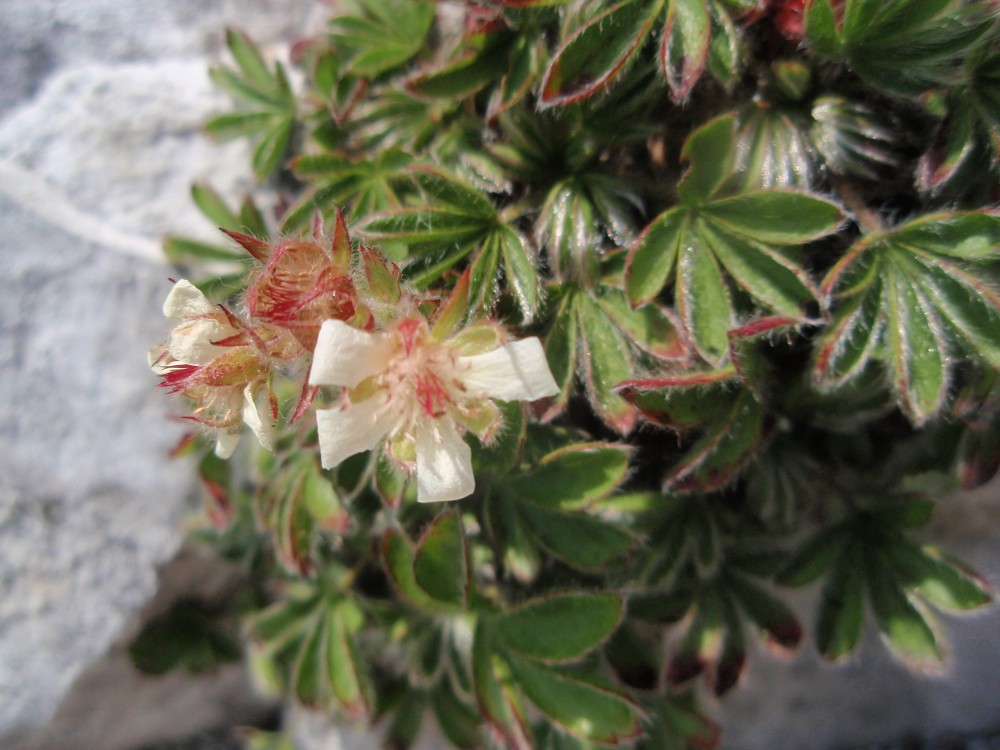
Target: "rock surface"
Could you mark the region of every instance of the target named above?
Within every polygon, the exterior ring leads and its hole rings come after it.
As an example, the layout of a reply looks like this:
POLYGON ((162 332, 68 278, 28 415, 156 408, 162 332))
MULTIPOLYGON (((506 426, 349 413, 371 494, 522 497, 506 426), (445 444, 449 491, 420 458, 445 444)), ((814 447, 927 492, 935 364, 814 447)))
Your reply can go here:
POLYGON ((128 0, 0 0, 0 195, 0 362, 0 692, 0 736, 46 721, 80 672, 104 653, 157 589, 157 569, 176 553, 182 540, 181 520, 196 501, 191 472, 166 457, 184 429, 167 416, 177 406, 157 392, 144 352, 166 333, 160 309, 172 272, 162 259, 158 240, 168 229, 207 234, 213 230, 195 211, 187 195, 191 181, 209 179, 234 198, 250 183, 244 145, 213 148, 200 133, 200 123, 224 102, 210 87, 206 73, 210 59, 221 55, 223 25, 239 22, 266 43, 303 31, 319 7, 276 0, 227 0, 207 5, 195 0, 137 4, 128 0))
MULTIPOLYGON (((164 0, 152 4, 127 0, 0 0, 0 136, 0 348, 0 724, 0 747, 120 750, 179 739, 184 734, 245 720, 245 683, 239 669, 225 670, 212 685, 169 677, 155 684, 129 672, 120 641, 157 587, 157 572, 181 547, 181 521, 196 500, 190 472, 165 457, 183 429, 166 418, 173 405, 156 391, 143 354, 166 330, 160 311, 171 271, 161 260, 158 238, 169 230, 211 237, 213 229, 193 208, 186 193, 192 180, 207 180, 233 199, 250 186, 245 145, 210 145, 199 132, 201 121, 225 102, 208 86, 208 62, 222 58, 222 27, 237 23, 259 40, 282 47, 325 13, 322 4, 267 0, 164 0), (101 732, 125 713, 148 731, 104 736, 101 732), (47 729, 32 730, 48 720, 75 679, 78 686, 47 729), (106 659, 86 669, 118 641, 106 659)), ((790 660, 757 653, 744 685, 723 703, 708 708, 726 730, 726 749, 813 748, 823 750, 989 728, 1000 725, 1000 614, 993 612, 945 622, 952 642, 951 672, 942 676, 912 675, 893 662, 872 636, 856 660, 831 668, 808 650, 790 660)), ((999 492, 995 486, 984 495, 945 506, 933 537, 977 567, 996 585, 1000 583, 999 492)), ((291 717, 304 748, 366 750, 380 745, 378 733, 339 731, 313 715, 291 717)), ((806 596, 800 603, 803 614, 815 610, 806 596)), ((424 742, 438 747, 428 726, 424 742)), ((229 746, 226 733, 210 735, 229 746)))

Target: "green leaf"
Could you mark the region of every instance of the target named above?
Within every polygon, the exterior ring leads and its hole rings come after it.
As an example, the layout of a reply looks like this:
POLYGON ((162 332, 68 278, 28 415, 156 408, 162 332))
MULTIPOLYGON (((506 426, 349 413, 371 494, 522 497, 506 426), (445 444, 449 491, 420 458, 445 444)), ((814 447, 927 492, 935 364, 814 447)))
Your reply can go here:
POLYGON ((1000 250, 1000 215, 983 212, 956 212, 924 215, 907 223, 895 231, 892 236, 894 243, 905 248, 966 260, 995 258, 1000 250))
POLYGON ((584 514, 552 510, 529 503, 518 504, 518 513, 525 519, 525 526, 533 537, 553 555, 573 567, 587 571, 599 571, 612 560, 628 551, 635 543, 634 538, 622 528, 605 520, 584 514))
POLYGON ((364 664, 351 638, 351 633, 358 629, 351 624, 363 620, 363 615, 356 605, 345 598, 334 605, 327 623, 327 669, 331 690, 338 703, 353 717, 360 718, 367 716, 370 709, 370 701, 367 695, 367 676, 364 664))
POLYGON ((241 71, 250 83, 262 91, 275 91, 276 87, 275 79, 258 48, 244 32, 231 28, 226 30, 226 43, 241 71))
POLYGON ((252 165, 255 176, 260 180, 266 179, 281 163, 290 142, 295 125, 295 120, 291 117, 285 117, 277 120, 273 126, 266 132, 254 151, 252 159, 252 165))
POLYGON ((795 648, 802 639, 802 627, 794 613, 786 604, 740 574, 730 573, 727 582, 729 590, 734 593, 739 601, 743 611, 756 626, 767 635, 771 642, 785 648, 795 648))
POLYGON ((211 244, 188 238, 175 236, 169 236, 164 239, 164 253, 171 262, 181 263, 187 260, 237 262, 242 264, 246 262, 246 255, 223 246, 211 244))
POLYGON ((418 545, 413 565, 414 579, 420 587, 438 601, 461 608, 465 608, 469 595, 470 577, 464 530, 458 510, 451 510, 440 515, 424 534, 418 545))
POLYGON ((396 532, 390 531, 385 534, 382 541, 382 555, 387 574, 403 598, 418 607, 433 610, 440 609, 442 605, 432 598, 417 582, 414 572, 414 553, 406 539, 396 532))
POLYGON ((674 100, 682 103, 687 98, 704 71, 708 58, 711 39, 711 17, 708 0, 668 0, 668 11, 660 49, 660 63, 674 100))
POLYGON ((497 654, 492 626, 484 620, 479 620, 473 637, 472 658, 473 683, 479 708, 485 719, 508 747, 526 750, 532 746, 529 738, 526 720, 519 700, 513 690, 509 667, 497 654))
POLYGON ((726 409, 705 426, 705 433, 685 454, 683 460, 669 471, 663 489, 683 492, 716 490, 724 486, 734 479, 743 468, 765 436, 764 412, 761 406, 748 391, 742 391, 731 407, 726 409))
POLYGON ((565 106, 589 97, 606 87, 623 69, 645 40, 662 8, 664 0, 623 0, 592 17, 568 39, 555 53, 543 77, 541 85, 540 105, 544 107, 565 106))
POLYGON ((969 610, 984 606, 992 601, 993 597, 990 587, 984 580, 935 548, 928 546, 919 549, 901 540, 897 540, 884 548, 885 554, 907 588, 911 588, 936 607, 954 610, 969 610))
POLYGON ((479 50, 470 50, 455 59, 433 68, 422 70, 406 80, 408 90, 421 97, 459 101, 474 94, 488 85, 496 81, 500 70, 507 70, 510 45, 506 35, 498 35, 479 50))
POLYGON ((894 385, 902 405, 916 425, 922 424, 938 412, 943 403, 948 383, 948 358, 940 323, 929 301, 899 272, 891 269, 886 280, 885 301, 887 342, 894 385))
POLYGON ((498 230, 499 246, 502 256, 508 285, 521 311, 525 323, 530 322, 539 305, 539 278, 535 263, 528 251, 524 238, 504 223, 498 230))
POLYGON ((713 196, 729 175, 733 167, 735 136, 735 122, 731 115, 726 115, 714 119, 694 131, 685 142, 681 153, 682 159, 690 162, 690 166, 677 187, 678 195, 686 205, 700 205, 713 196))
POLYGON ((835 232, 843 221, 843 215, 839 207, 829 201, 810 194, 783 190, 768 190, 746 193, 713 201, 703 207, 704 215, 739 235, 768 244, 789 245, 803 244, 835 232))
POLYGON ((542 667, 523 659, 511 656, 508 661, 514 677, 525 694, 545 716, 571 734, 596 742, 615 745, 626 743, 641 736, 643 712, 638 706, 623 696, 607 688, 542 667))
POLYGON ((350 57, 348 67, 353 74, 363 77, 372 78, 398 67, 419 53, 435 16, 434 3, 410 0, 363 0, 357 4, 357 13, 337 14, 333 19, 331 31, 339 49, 347 51, 350 57))
POLYGON ((842 47, 835 13, 831 0, 808 0, 804 9, 803 22, 805 35, 811 46, 817 53, 827 56, 836 56, 842 47))
POLYGON ((415 167, 408 171, 423 191, 437 202, 470 216, 477 217, 483 221, 494 221, 496 216, 496 211, 492 203, 479 190, 472 188, 462 181, 441 170, 425 167, 415 167))
POLYGON ((626 434, 635 426, 636 416, 634 409, 614 390, 619 383, 633 376, 632 364, 633 358, 619 331, 589 295, 581 294, 576 302, 576 312, 579 318, 580 347, 579 357, 589 402, 604 422, 621 434, 626 434))
POLYGON ((836 660, 852 652, 859 642, 862 630, 864 611, 864 582, 863 561, 859 550, 848 544, 845 548, 824 587, 816 623, 816 640, 819 651, 827 659, 836 660))
POLYGON ((647 304, 637 309, 633 309, 621 290, 613 287, 603 286, 596 290, 598 304, 604 312, 628 338, 631 343, 649 354, 661 359, 670 360, 686 360, 690 353, 687 343, 680 330, 680 323, 664 308, 655 304, 647 304))
POLYGON ((395 211, 374 215, 357 225, 357 231, 373 242, 387 241, 404 243, 409 245, 461 243, 473 242, 483 235, 486 230, 482 218, 452 209, 422 208, 407 208, 395 211))
POLYGON ((556 382, 560 387, 560 393, 556 399, 555 413, 564 409, 574 391, 575 377, 575 367, 578 356, 579 334, 575 304, 575 293, 568 291, 560 302, 546 341, 545 348, 551 371, 556 382))
POLYGON ((625 271, 626 293, 633 306, 647 303, 656 297, 667 282, 675 266, 682 243, 688 231, 688 212, 680 208, 675 208, 661 214, 644 230, 630 250, 625 271))
POLYGON ((780 584, 795 587, 809 585, 823 576, 840 557, 844 546, 848 541, 841 528, 826 529, 811 538, 795 553, 782 570, 777 579, 780 584))
POLYGON ((530 600, 494 618, 493 623, 498 641, 523 656, 550 663, 563 662, 581 657, 604 642, 618 626, 624 613, 624 603, 617 594, 604 593, 600 594, 563 594, 530 600))
POLYGON ((897 580, 879 556, 868 554, 864 570, 870 593, 870 600, 880 629, 886 637, 892 650, 906 662, 927 667, 934 667, 942 658, 936 634, 926 618, 907 597, 897 580))
POLYGON ((677 276, 677 302, 682 318, 696 348, 703 358, 713 365, 719 366, 728 356, 728 332, 733 326, 733 313, 728 291, 714 255, 702 237, 695 232, 686 234, 679 253, 677 276))
POLYGON ((577 509, 589 506, 595 501, 608 495, 623 482, 627 474, 630 451, 627 446, 605 443, 585 443, 566 446, 545 456, 537 466, 508 483, 508 487, 520 497, 536 504, 554 508, 577 509))
POLYGON ((205 216, 218 227, 235 231, 243 229, 239 219, 226 203, 219 193, 206 183, 194 183, 191 187, 191 196, 196 205, 205 216))
POLYGON ((805 269, 776 250, 767 248, 724 231, 713 229, 710 223, 698 220, 697 230, 733 279, 756 299, 767 307, 783 315, 798 319, 808 318, 808 303, 817 301, 819 291, 809 277, 805 269))

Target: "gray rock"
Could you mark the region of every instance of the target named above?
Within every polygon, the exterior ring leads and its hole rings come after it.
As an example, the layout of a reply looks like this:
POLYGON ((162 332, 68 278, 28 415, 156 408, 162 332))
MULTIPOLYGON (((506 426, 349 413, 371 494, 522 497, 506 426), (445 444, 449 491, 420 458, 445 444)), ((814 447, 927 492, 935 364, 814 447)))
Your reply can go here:
POLYGON ((6 268, 0 279, 0 360, 4 374, 0 386, 0 731, 46 720, 80 670, 104 652, 129 619, 156 590, 156 567, 172 557, 181 541, 180 524, 193 486, 190 473, 166 458, 184 428, 167 420, 168 401, 152 397, 155 382, 143 361, 146 345, 163 334, 158 310, 166 288, 166 268, 86 241, 46 222, 0 195, 0 253, 6 268))

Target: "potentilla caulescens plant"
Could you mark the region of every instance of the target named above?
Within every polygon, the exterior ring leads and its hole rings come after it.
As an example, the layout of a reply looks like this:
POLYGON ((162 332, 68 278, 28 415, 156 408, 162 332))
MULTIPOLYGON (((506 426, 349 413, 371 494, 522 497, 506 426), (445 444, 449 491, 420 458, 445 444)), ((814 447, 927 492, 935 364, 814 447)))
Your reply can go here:
MULTIPOLYGON (((987 482, 1000 464, 1000 213, 1000 20, 988 0, 531 0, 454 3, 407 0, 343 0, 325 33, 293 43, 294 78, 235 30, 226 35, 234 63, 211 71, 238 106, 206 124, 212 137, 250 136, 267 211, 250 196, 235 210, 206 184, 193 186, 195 202, 229 238, 217 244, 171 236, 165 249, 190 280, 176 282, 163 309, 173 329, 149 358, 165 389, 183 397, 198 428, 187 443, 207 492, 204 538, 252 572, 254 611, 243 619, 247 654, 260 684, 316 710, 386 722, 388 746, 409 747, 428 715, 454 747, 577 750, 622 745, 651 750, 716 747, 721 736, 700 703, 705 692, 722 696, 741 685, 753 637, 789 653, 808 637, 831 663, 854 654, 871 619, 898 660, 923 671, 941 671, 947 650, 936 610, 972 610, 993 601, 990 585, 926 539, 922 530, 946 492, 987 482), (782 596, 790 587, 820 586, 810 634, 782 596)), ((192 664, 233 652, 210 618, 179 617, 191 652, 156 644, 171 628, 159 625, 136 644, 141 664, 157 655, 192 664)))

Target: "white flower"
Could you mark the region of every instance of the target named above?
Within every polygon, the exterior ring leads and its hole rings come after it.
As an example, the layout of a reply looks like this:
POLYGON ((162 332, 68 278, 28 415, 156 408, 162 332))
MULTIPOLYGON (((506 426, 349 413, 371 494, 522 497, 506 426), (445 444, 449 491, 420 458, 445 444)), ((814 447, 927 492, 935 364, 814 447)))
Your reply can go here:
POLYGON ((470 449, 462 437, 467 429, 488 440, 499 424, 499 413, 491 399, 530 401, 559 393, 537 337, 502 344, 499 331, 491 325, 472 326, 443 341, 436 341, 423 320, 406 319, 387 333, 366 333, 337 320, 326 320, 321 327, 309 379, 310 384, 341 386, 341 406, 316 412, 322 467, 331 469, 353 454, 373 449, 385 440, 390 456, 416 471, 418 502, 455 501, 475 491, 470 449))
POLYGON ((271 448, 274 427, 271 419, 261 415, 267 413, 266 369, 258 351, 252 346, 246 333, 222 307, 209 301, 202 292, 186 280, 179 280, 174 286, 163 305, 163 313, 173 325, 165 343, 152 347, 148 356, 150 367, 163 378, 161 385, 190 399, 197 404, 192 419, 216 431, 215 453, 223 459, 231 456, 239 440, 242 422, 249 426, 265 448, 271 448))

